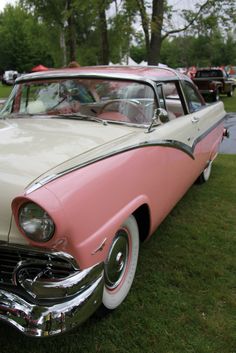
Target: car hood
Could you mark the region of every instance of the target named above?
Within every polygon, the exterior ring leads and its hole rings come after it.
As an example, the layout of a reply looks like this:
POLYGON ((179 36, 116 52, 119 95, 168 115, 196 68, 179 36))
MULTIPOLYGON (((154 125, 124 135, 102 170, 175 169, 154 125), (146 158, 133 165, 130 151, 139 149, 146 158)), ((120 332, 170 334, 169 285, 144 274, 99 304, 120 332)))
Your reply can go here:
POLYGON ((114 142, 119 145, 119 141, 134 133, 134 129, 125 126, 112 124, 104 125, 101 123, 85 121, 75 121, 71 119, 21 118, 11 119, 0 120, 0 191, 1 195, 0 202, 0 240, 7 240, 11 216, 11 203, 13 198, 24 192, 24 189, 36 179, 48 173, 57 167, 58 168, 76 157, 78 158, 89 152, 96 158, 99 149, 103 146, 114 142))

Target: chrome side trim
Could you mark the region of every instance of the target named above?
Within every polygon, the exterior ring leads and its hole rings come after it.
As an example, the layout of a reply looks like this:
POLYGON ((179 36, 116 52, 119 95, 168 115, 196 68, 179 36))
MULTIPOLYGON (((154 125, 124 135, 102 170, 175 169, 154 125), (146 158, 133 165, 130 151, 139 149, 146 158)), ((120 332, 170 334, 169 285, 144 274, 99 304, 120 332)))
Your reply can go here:
POLYGON ((103 263, 97 265, 100 270, 86 288, 81 287, 81 292, 76 296, 69 300, 65 300, 60 303, 53 303, 50 305, 36 305, 25 300, 16 294, 4 290, 0 290, 0 320, 4 321, 12 325, 25 334, 29 336, 33 336, 42 337, 55 335, 70 330, 90 317, 100 305, 102 301, 103 290, 104 284, 103 263))
POLYGON ((131 151, 137 149, 147 147, 157 146, 166 147, 172 148, 180 150, 194 160, 195 159, 194 155, 194 151, 196 146, 202 139, 219 125, 225 120, 225 116, 222 118, 207 130, 196 138, 193 142, 192 146, 186 144, 180 141, 174 140, 161 140, 145 141, 141 143, 128 146, 128 147, 118 149, 102 155, 98 157, 76 165, 61 172, 57 174, 53 174, 45 177, 40 180, 35 182, 27 187, 25 190, 25 194, 27 195, 52 181, 61 177, 69 173, 82 168, 89 165, 97 162, 114 156, 123 153, 131 151))
POLYGON ((103 251, 104 248, 107 240, 107 238, 105 238, 102 242, 97 249, 96 249, 90 254, 94 255, 99 252, 103 251))
POLYGON ((179 141, 173 140, 154 140, 149 142, 145 142, 116 150, 109 153, 105 153, 98 157, 79 164, 65 170, 57 174, 53 174, 45 177, 40 180, 35 182, 27 187, 25 190, 25 195, 27 195, 52 181, 61 177, 69 173, 82 168, 89 165, 97 162, 114 156, 119 154, 141 148, 154 146, 171 147, 182 151, 187 154, 190 158, 194 159, 193 152, 192 148, 188 145, 179 141))

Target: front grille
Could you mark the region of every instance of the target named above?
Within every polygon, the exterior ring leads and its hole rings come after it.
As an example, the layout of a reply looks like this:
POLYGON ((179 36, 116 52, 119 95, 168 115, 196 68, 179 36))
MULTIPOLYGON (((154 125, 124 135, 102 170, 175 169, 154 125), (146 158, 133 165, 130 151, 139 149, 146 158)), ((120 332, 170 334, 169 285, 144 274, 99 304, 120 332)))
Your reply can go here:
POLYGON ((41 250, 35 250, 29 249, 22 247, 17 248, 12 246, 0 246, 0 285, 10 285, 12 286, 17 285, 15 278, 15 273, 20 269, 24 273, 24 277, 28 275, 31 279, 36 277, 40 275, 40 279, 57 279, 64 278, 75 272, 77 270, 74 266, 72 262, 60 255, 62 253, 54 253, 44 252, 41 250))

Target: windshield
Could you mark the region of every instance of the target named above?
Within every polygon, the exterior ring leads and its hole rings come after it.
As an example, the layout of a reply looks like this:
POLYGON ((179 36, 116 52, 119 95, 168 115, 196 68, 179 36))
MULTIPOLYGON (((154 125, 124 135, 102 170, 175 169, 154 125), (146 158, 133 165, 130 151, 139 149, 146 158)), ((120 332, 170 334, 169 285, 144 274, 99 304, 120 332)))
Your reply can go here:
POLYGON ((78 78, 60 79, 54 80, 44 79, 40 81, 33 81, 20 83, 16 85, 12 94, 2 110, 2 115, 14 114, 12 116, 26 116, 30 117, 36 115, 50 116, 61 115, 85 115, 94 117, 108 121, 122 122, 138 124, 149 124, 153 116, 156 103, 154 91, 152 87, 146 84, 133 81, 98 79, 78 78))

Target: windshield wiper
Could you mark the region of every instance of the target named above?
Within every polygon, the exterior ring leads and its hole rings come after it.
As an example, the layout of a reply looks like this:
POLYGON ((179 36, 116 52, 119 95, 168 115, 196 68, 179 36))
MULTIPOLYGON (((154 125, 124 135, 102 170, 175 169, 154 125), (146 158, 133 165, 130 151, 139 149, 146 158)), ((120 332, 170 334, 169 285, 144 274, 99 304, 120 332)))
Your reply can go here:
POLYGON ((55 116, 57 117, 66 118, 82 120, 86 120, 98 122, 103 124, 104 125, 108 125, 108 123, 107 121, 90 115, 86 115, 79 113, 70 113, 66 114, 67 113, 63 114, 59 114, 55 116))

